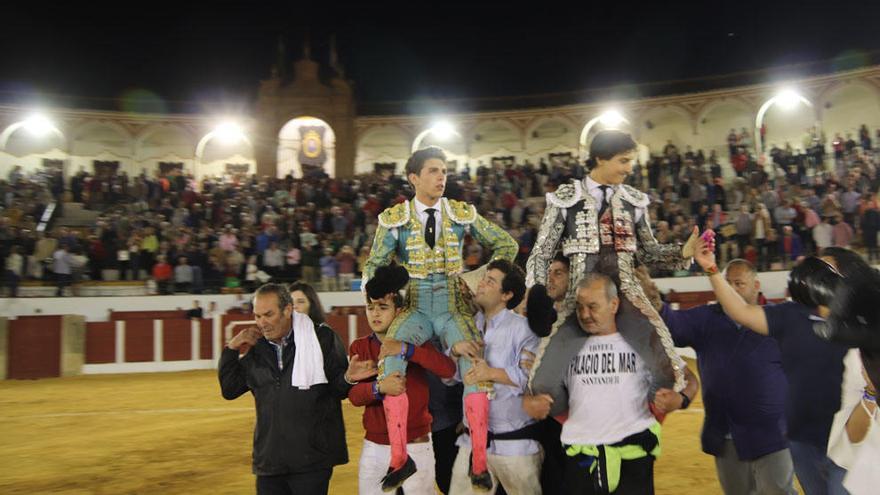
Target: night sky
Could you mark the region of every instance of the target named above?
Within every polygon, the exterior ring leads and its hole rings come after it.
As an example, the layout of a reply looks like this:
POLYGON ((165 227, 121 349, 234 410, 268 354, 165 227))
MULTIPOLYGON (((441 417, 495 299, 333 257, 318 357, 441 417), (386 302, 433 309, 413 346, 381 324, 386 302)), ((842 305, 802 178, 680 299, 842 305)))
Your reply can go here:
POLYGON ((122 2, 100 7, 55 8, 34 1, 5 6, 0 36, 0 102, 31 105, 57 104, 72 107, 119 110, 195 112, 218 108, 247 110, 251 106, 260 80, 266 78, 278 57, 279 38, 284 42, 288 64, 301 55, 303 40, 309 32, 313 58, 326 63, 330 36, 336 34, 340 60, 363 108, 382 108, 383 102, 418 99, 493 98, 520 95, 567 93, 612 85, 691 79, 738 73, 757 82, 773 77, 804 75, 880 63, 880 3, 876 0, 819 2, 750 1, 657 2, 650 4, 617 1, 581 2, 581 9, 551 2, 457 4, 453 2, 394 5, 368 2, 311 8, 299 0, 270 5, 266 2, 216 2, 200 6, 181 0, 175 3, 122 2), (786 66, 784 70, 756 74, 749 71, 786 66))

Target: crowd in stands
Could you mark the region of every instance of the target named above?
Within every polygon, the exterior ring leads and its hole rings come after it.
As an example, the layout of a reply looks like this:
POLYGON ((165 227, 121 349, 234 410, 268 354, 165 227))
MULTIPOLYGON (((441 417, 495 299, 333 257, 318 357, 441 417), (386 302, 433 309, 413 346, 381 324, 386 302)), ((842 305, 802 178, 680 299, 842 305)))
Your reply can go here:
MULTIPOLYGON (((60 294, 71 284, 83 280, 152 280, 159 292, 217 292, 224 288, 250 289, 269 280, 288 282, 301 279, 323 290, 352 290, 368 254, 380 211, 412 195, 405 177, 378 173, 337 180, 318 170, 301 179, 257 177, 207 178, 200 183, 176 169, 163 176, 117 174, 98 177, 81 170, 69 180, 69 199, 102 212, 94 225, 86 228, 60 227, 38 232, 39 219, 49 202, 63 198, 64 184, 59 171, 27 176, 16 166, 0 184, 0 245, 5 283, 14 294, 21 280, 55 281, 60 294)), ((755 157, 753 137, 745 130, 730 130, 726 157, 669 142, 661 152, 635 168, 629 183, 652 194, 651 216, 659 242, 684 242, 694 225, 718 231, 717 253, 722 261, 742 256, 764 270, 785 268, 800 257, 829 246, 864 248, 870 261, 880 260, 877 239, 880 217, 877 200, 880 128, 874 140, 864 125, 857 136, 835 134, 829 145, 824 134, 808 129, 801 143, 768 143, 771 164, 755 157)), ((523 265, 535 241, 544 205, 543 193, 586 174, 586 167, 572 159, 515 164, 466 166, 450 174, 445 196, 470 202, 487 218, 505 227, 521 245, 517 263, 523 265)), ((478 243, 467 240, 463 252, 466 266, 473 269, 488 260, 478 243)))

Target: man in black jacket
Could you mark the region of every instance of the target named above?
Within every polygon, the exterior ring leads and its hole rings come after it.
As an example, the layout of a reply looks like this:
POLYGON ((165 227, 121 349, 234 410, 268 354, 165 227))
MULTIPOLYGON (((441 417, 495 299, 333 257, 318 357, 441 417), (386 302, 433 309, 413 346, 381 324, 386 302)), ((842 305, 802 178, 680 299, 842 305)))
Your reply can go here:
POLYGON ((258 326, 246 329, 229 341, 220 358, 219 377, 223 398, 233 400, 250 391, 254 396, 257 413, 253 452, 253 466, 258 494, 327 494, 333 466, 348 463, 348 458, 341 404, 353 382, 377 374, 375 363, 353 359, 349 365, 341 339, 328 327, 310 325, 308 316, 294 312, 290 294, 285 285, 267 284, 255 291, 253 312, 258 326), (323 366, 294 370, 296 360, 312 363, 323 361, 323 366), (317 345, 308 346, 309 339, 302 336, 311 331, 317 336, 317 345), (297 351, 297 343, 303 348, 297 351))

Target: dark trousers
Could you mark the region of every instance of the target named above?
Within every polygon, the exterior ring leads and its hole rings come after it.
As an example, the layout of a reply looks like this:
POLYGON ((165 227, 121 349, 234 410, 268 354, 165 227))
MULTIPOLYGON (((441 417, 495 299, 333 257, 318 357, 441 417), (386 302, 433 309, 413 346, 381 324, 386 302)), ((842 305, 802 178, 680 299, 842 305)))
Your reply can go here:
POLYGON ((541 431, 539 440, 544 450, 544 458, 542 466, 541 479, 542 492, 545 494, 565 493, 563 483, 565 468, 566 456, 560 440, 562 425, 553 418, 547 418, 541 422, 541 431))
POLYGON ((156 280, 157 289, 160 295, 167 295, 172 293, 174 286, 173 280, 156 280))
MULTIPOLYGON (((131 268, 131 264, 129 260, 118 260, 119 280, 128 280, 128 275, 131 268)), ((131 278, 136 280, 136 274, 131 278)))
POLYGON ((456 432, 457 425, 453 425, 448 428, 431 433, 435 459, 435 476, 436 482, 440 490, 443 494, 447 494, 449 491, 451 480, 453 465, 458 452, 458 448, 455 444, 458 435, 456 432))
POLYGON ((745 258, 745 252, 746 248, 750 243, 750 234, 737 234, 736 238, 738 247, 738 258, 745 258))
MULTIPOLYGON (((647 456, 643 458, 629 461, 621 461, 620 480, 614 495, 654 495, 653 474, 654 457, 647 456)), ((564 481, 567 489, 566 493, 581 495, 603 495, 608 492, 598 491, 594 486, 594 481, 589 472, 589 465, 587 456, 580 454, 574 457, 566 456, 564 481)))
POLYGON ((10 293, 9 297, 17 297, 18 288, 21 277, 14 272, 10 270, 6 270, 5 274, 5 278, 6 284, 10 289, 10 293))
POLYGON ((258 495, 311 495, 328 494, 329 484, 332 473, 332 469, 325 469, 310 472, 273 476, 257 476, 256 483, 256 491, 258 495))
POLYGON ((72 276, 69 274, 56 274, 56 283, 57 289, 56 296, 63 296, 63 289, 66 287, 70 287, 72 282, 72 276))

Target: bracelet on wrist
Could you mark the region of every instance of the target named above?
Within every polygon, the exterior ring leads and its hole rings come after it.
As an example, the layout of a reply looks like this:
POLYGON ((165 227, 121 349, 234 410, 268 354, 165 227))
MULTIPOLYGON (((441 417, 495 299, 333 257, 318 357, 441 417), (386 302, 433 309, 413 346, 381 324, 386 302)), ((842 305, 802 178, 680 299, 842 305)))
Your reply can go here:
POLYGON ((384 394, 383 394, 379 391, 378 382, 379 381, 374 381, 372 385, 372 389, 373 395, 376 400, 381 400, 384 398, 384 394))
POLYGON ((719 273, 719 270, 716 263, 715 265, 714 262, 712 265, 708 267, 704 270, 707 276, 710 276, 719 273))
POLYGON ((682 403, 680 409, 683 410, 688 408, 691 402, 691 399, 683 392, 679 392, 679 393, 682 397, 682 403))
POLYGON ((876 395, 876 391, 870 391, 866 388, 867 389, 864 389, 862 398, 863 400, 867 400, 876 404, 877 400, 876 395))
POLYGON ((345 382, 350 385, 355 385, 359 382, 350 380, 349 376, 347 372, 345 372, 343 376, 345 382))

